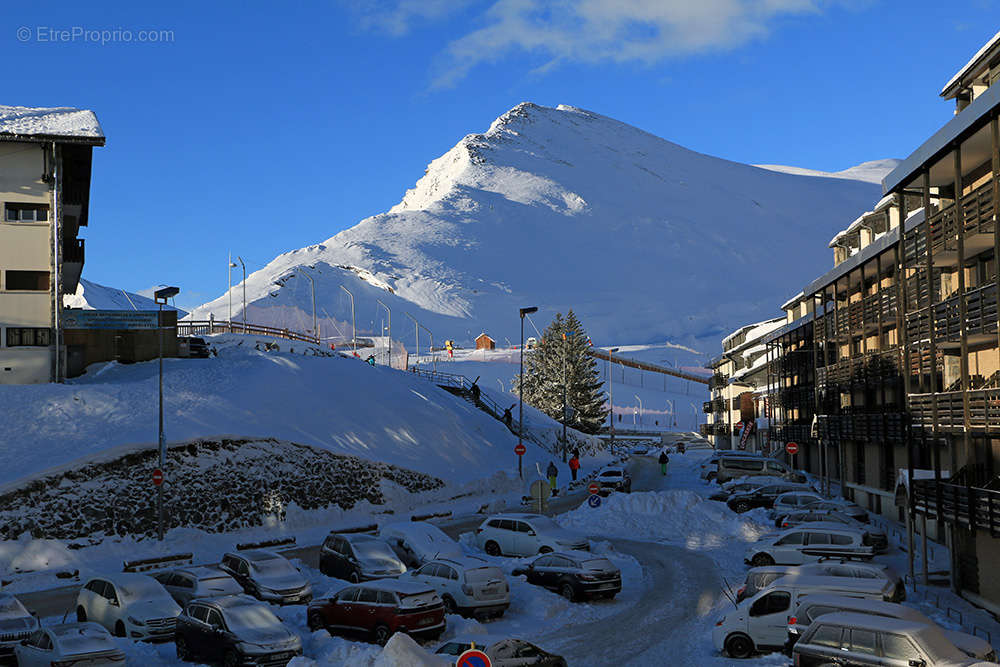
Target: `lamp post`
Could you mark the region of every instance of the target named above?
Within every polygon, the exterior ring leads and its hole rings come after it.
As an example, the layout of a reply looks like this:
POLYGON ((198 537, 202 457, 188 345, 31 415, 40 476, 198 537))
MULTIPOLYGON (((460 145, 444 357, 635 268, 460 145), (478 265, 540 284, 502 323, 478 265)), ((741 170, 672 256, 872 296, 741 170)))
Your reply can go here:
POLYGON ((227 272, 228 286, 228 317, 227 321, 229 325, 229 330, 232 334, 232 300, 231 269, 237 266, 232 260, 230 251, 229 256, 227 272))
MULTIPOLYGON (((538 307, 526 307, 519 309, 520 317, 520 362, 519 385, 519 422, 518 433, 519 445, 522 445, 523 433, 523 379, 524 370, 523 361, 524 357, 523 353, 524 349, 524 321, 526 315, 537 312, 538 307)), ((523 479, 522 462, 522 456, 518 456, 518 467, 519 477, 523 479)))
POLYGON ((613 400, 613 353, 618 351, 619 348, 608 348, 608 370, 609 392, 609 401, 610 409, 609 413, 610 425, 609 429, 610 435, 610 446, 613 453, 614 449, 615 441, 614 423, 613 400))
POLYGON ((688 403, 692 406, 694 420, 693 423, 693 431, 696 432, 698 431, 698 425, 699 423, 697 406, 694 403, 690 402, 688 403))
POLYGON ((415 328, 416 352, 416 356, 419 357, 419 323, 411 314, 404 310, 405 315, 414 322, 415 328))
POLYGON ((637 400, 639 404, 639 424, 641 427, 642 423, 643 411, 643 406, 642 401, 638 394, 634 394, 634 396, 637 400))
MULTIPOLYGON (((158 307, 158 312, 159 382, 158 434, 159 454, 159 469, 162 473, 165 466, 165 442, 163 400, 163 339, 162 308, 168 300, 179 293, 179 287, 165 287, 154 291, 154 297, 158 307)), ((163 513, 163 490, 162 481, 157 487, 158 525, 158 538, 161 542, 164 536, 163 513)))
POLYGON ((672 420, 676 426, 676 419, 674 405, 673 401, 669 399, 665 399, 669 405, 670 411, 670 418, 667 423, 668 427, 672 420))
POLYGON ((384 304, 381 300, 377 299, 378 304, 385 308, 388 314, 388 340, 387 344, 388 356, 388 366, 391 370, 392 367, 391 362, 391 311, 389 307, 384 304))
POLYGON ((247 333, 247 327, 246 282, 246 273, 245 264, 240 255, 238 259, 242 268, 243 276, 242 286, 243 306, 242 318, 243 320, 243 334, 247 333))
POLYGON ((356 351, 356 328, 355 311, 353 294, 342 285, 340 285, 341 289, 349 295, 351 302, 352 326, 352 346, 354 355, 357 356, 356 351))
POLYGON ((568 352, 569 338, 575 335, 574 331, 563 332, 562 338, 564 342, 563 349, 563 408, 562 423, 563 427, 562 432, 562 461, 567 462, 567 432, 568 410, 568 384, 566 375, 567 371, 567 356, 568 352))
POLYGON ((309 279, 311 286, 312 307, 313 321, 313 332, 318 345, 320 341, 320 334, 317 325, 315 290, 314 278, 302 269, 300 269, 299 274, 309 279))

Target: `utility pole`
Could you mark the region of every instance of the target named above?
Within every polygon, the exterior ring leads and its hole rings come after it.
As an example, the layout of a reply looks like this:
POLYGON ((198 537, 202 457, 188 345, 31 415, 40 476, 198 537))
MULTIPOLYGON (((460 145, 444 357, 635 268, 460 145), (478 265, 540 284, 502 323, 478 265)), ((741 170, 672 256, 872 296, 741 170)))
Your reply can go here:
POLYGON ((351 302, 352 328, 352 346, 354 355, 357 356, 356 351, 356 325, 355 314, 354 299, 353 295, 342 283, 339 287, 349 295, 351 302))
POLYGON ((317 326, 316 304, 314 279, 304 269, 300 269, 299 273, 308 279, 309 279, 311 286, 312 306, 313 322, 313 333, 316 338, 317 345, 320 343, 320 335, 317 326))
MULTIPOLYGON (((518 432, 519 446, 523 444, 523 392, 524 370, 523 359, 524 361, 524 322, 525 316, 538 311, 537 307, 520 308, 520 349, 519 398, 519 423, 518 432)), ((522 457, 518 456, 519 477, 523 479, 522 462, 522 457)))
POLYGON ((643 406, 642 401, 638 394, 634 394, 634 396, 637 400, 639 404, 639 421, 640 427, 642 424, 642 420, 644 409, 643 411, 643 406))
POLYGON ((436 373, 436 354, 434 349, 433 340, 433 336, 429 329, 422 325, 419 325, 419 328, 423 329, 428 335, 430 339, 430 350, 432 357, 432 363, 433 369, 436 373))
POLYGON ((416 356, 419 357, 419 330, 420 326, 418 321, 408 312, 404 311, 405 315, 414 322, 415 326, 416 350, 416 356))
POLYGON ((391 310, 380 299, 376 299, 379 304, 384 308, 385 308, 388 314, 388 344, 387 342, 388 350, 388 365, 390 369, 392 368, 391 349, 391 310))
POLYGON ((229 324, 230 333, 232 333, 232 300, 231 269, 237 266, 232 260, 230 251, 229 256, 227 272, 228 286, 228 317, 227 321, 229 324))
MULTIPOLYGON (((179 293, 179 287, 165 287, 154 291, 154 300, 158 305, 158 346, 159 368, 158 433, 159 455, 159 469, 162 473, 165 467, 165 439, 163 401, 163 339, 162 306, 166 304, 168 299, 179 293)), ((158 531, 158 540, 162 541, 164 534, 163 488, 161 480, 157 487, 158 531)))
POLYGON ((608 348, 608 371, 609 393, 609 413, 610 425, 609 429, 610 437, 610 446, 613 453, 615 441, 614 422, 613 399, 613 353, 618 351, 620 348, 608 348))
POLYGON ((243 323, 243 334, 247 333, 247 315, 246 292, 246 273, 245 264, 241 256, 238 256, 238 260, 242 268, 243 274, 242 288, 243 300, 243 311, 242 315, 243 323))

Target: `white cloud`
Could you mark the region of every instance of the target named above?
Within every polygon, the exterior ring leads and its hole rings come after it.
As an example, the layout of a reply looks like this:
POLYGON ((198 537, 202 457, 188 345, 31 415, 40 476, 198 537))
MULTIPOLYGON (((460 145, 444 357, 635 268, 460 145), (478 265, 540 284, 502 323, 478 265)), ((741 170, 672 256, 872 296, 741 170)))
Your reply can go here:
POLYGON ((395 36, 401 36, 408 33, 416 22, 440 19, 465 8, 474 0, 397 0, 393 3, 376 0, 362 0, 352 4, 354 10, 360 14, 362 27, 383 31, 395 36))
MULTIPOLYGON (((542 55, 546 60, 538 70, 546 71, 564 62, 635 62, 650 64, 672 57, 711 51, 729 50, 766 35, 771 24, 780 17, 817 13, 836 0, 496 0, 481 18, 483 26, 451 42, 446 48, 433 88, 452 87, 480 64, 497 61, 513 53, 524 52, 542 55)), ((385 26, 407 26, 414 17, 432 18, 441 16, 460 2, 433 0, 400 0, 393 13, 384 13, 385 26)))

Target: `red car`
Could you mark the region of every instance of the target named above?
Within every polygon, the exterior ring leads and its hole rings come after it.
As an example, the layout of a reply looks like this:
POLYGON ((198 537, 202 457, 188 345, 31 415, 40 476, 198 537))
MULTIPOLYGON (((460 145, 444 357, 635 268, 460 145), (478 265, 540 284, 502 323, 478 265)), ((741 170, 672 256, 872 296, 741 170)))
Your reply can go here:
POLYGON ((314 631, 323 628, 332 633, 368 636, 383 646, 394 633, 403 632, 417 639, 437 639, 445 630, 445 610, 441 599, 433 589, 423 583, 385 579, 344 588, 332 597, 317 600, 309 604, 307 614, 309 628, 314 631))

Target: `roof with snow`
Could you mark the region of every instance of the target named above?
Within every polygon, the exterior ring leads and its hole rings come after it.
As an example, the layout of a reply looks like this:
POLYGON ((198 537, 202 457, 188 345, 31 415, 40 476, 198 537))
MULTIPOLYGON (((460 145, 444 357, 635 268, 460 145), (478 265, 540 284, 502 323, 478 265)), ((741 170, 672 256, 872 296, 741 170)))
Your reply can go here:
POLYGON ((998 32, 990 39, 983 46, 944 86, 940 94, 943 97, 948 97, 956 93, 958 88, 967 75, 984 63, 993 47, 1000 42, 1000 32, 998 32))
POLYGON ((37 142, 44 141, 61 141, 99 145, 105 145, 105 135, 93 111, 67 107, 47 108, 37 108, 0 105, 0 140, 37 142))

